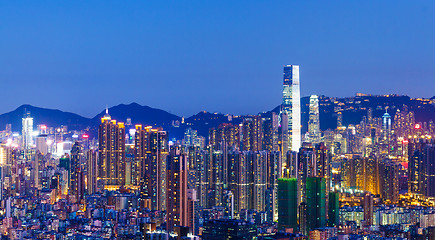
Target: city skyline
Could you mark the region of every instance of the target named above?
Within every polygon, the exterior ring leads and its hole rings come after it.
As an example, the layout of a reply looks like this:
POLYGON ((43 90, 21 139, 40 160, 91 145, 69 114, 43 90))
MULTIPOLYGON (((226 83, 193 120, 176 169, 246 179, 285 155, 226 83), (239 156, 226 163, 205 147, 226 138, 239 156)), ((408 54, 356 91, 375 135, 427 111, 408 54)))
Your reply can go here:
POLYGON ((435 2, 410 3, 393 1, 312 2, 264 1, 117 1, 68 2, 47 0, 43 2, 26 0, 18 2, 0 2, 0 77, 3 91, 0 112, 0 239, 67 239, 258 240, 435 240, 435 80, 435 68, 431 64, 435 56, 435 35, 430 26, 435 25, 435 2))
POLYGON ((434 35, 427 26, 433 25, 434 4, 429 2, 414 5, 389 1, 377 3, 375 9, 371 3, 343 3, 331 2, 327 4, 277 2, 273 4, 254 1, 247 5, 242 3, 222 4, 180 2, 168 4, 132 2, 128 5, 114 2, 92 3, 85 7, 74 3, 1 3, 0 20, 5 23, 0 31, 5 38, 1 40, 0 75, 6 90, 0 112, 6 112, 16 106, 17 95, 23 103, 75 112, 88 117, 103 106, 135 102, 167 110, 178 115, 191 115, 199 111, 251 114, 276 106, 280 101, 281 66, 294 63, 304 67, 300 71, 304 82, 301 86, 301 95, 351 96, 358 92, 373 94, 402 94, 414 97, 432 97, 434 84, 431 78, 434 74, 430 64, 434 54, 432 43, 434 35), (407 87, 411 79, 414 84, 412 88, 407 87))

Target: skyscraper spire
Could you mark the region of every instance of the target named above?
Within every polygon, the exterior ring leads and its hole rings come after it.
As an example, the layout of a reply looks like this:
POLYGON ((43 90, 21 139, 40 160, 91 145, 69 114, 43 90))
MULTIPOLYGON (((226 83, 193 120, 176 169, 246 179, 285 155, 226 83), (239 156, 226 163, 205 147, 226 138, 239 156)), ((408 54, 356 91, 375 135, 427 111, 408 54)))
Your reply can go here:
POLYGON ((108 107, 106 104, 106 114, 103 116, 102 121, 105 119, 106 120, 111 120, 111 117, 108 112, 108 107))

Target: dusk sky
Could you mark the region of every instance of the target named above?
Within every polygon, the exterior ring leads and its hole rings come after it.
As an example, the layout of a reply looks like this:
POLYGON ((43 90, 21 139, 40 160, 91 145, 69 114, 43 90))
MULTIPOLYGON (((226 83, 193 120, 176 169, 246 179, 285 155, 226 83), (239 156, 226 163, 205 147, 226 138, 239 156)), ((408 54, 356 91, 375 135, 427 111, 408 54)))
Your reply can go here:
POLYGON ((0 68, 1 96, 0 113, 9 112, 24 103, 78 113, 87 117, 94 116, 107 106, 133 102, 163 109, 175 114, 189 116, 202 110, 238 114, 253 114, 271 109, 281 103, 283 64, 300 64, 301 95, 353 96, 357 92, 377 94, 395 93, 429 98, 435 95, 435 3, 430 1, 354 1, 0 1, 0 68))

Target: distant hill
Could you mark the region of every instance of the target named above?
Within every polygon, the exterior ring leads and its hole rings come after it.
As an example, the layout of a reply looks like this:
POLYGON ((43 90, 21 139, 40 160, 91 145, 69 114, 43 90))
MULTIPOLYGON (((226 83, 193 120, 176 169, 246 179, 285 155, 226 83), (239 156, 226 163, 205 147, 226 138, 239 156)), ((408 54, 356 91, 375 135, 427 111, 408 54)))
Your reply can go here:
MULTIPOLYGON (((168 127, 171 126, 173 121, 181 121, 181 118, 175 115, 160 109, 152 108, 148 106, 143 106, 136 103, 131 103, 127 105, 122 104, 108 108, 109 114, 114 120, 121 122, 126 122, 127 118, 131 118, 132 124, 140 124, 152 126, 168 127)), ((92 119, 92 123, 95 125, 100 125, 100 120, 105 114, 105 110, 103 110, 92 119)))
POLYGON ((40 124, 45 124, 52 127, 57 127, 62 125, 66 125, 73 129, 84 129, 90 124, 89 119, 73 113, 68 112, 64 112, 56 109, 51 109, 36 107, 31 105, 25 104, 10 112, 6 113, 0 115, 0 129, 4 129, 6 124, 12 124, 12 131, 21 131, 22 127, 22 119, 26 111, 30 111, 30 115, 34 120, 34 125, 35 127, 40 124))

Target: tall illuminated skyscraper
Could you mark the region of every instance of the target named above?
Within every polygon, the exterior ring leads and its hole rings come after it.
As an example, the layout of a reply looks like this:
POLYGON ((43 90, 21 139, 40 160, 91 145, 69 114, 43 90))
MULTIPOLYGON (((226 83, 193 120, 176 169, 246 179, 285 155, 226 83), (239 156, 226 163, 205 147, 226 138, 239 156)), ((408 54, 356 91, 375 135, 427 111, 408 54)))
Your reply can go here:
POLYGON ((97 150, 90 149, 87 153, 87 164, 86 168, 87 176, 87 182, 86 180, 87 186, 87 192, 88 194, 92 194, 98 191, 97 185, 98 167, 98 156, 99 152, 97 150))
POLYGON ((320 142, 321 133, 320 132, 319 109, 319 100, 317 95, 311 95, 310 97, 309 112, 309 121, 308 126, 310 143, 311 142, 317 143, 320 142))
POLYGON ((79 201, 83 199, 85 192, 85 178, 84 173, 82 167, 81 159, 83 154, 82 151, 82 147, 77 141, 73 146, 71 151, 70 164, 70 170, 69 172, 70 176, 69 195, 74 195, 76 201, 79 201))
POLYGON ((125 127, 123 122, 116 123, 116 120, 112 120, 106 108, 106 115, 101 119, 101 123, 99 127, 99 178, 105 181, 105 185, 125 185, 125 127))
POLYGON ((299 65, 286 65, 284 68, 283 90, 283 94, 282 113, 287 115, 288 129, 287 133, 283 133, 283 146, 287 146, 287 149, 283 149, 283 153, 287 150, 295 151, 297 152, 301 146, 301 113, 300 94, 299 71, 299 65))
POLYGON ((421 194, 427 197, 435 197, 435 141, 432 139, 417 138, 411 140, 408 147, 409 157, 408 156, 409 165, 408 172, 409 180, 408 184, 409 188, 409 192, 413 194, 421 194))
POLYGON ((166 196, 167 212, 167 229, 170 233, 174 230, 175 226, 189 226, 188 220, 189 212, 188 208, 187 185, 187 155, 183 153, 179 147, 174 147, 170 150, 170 154, 167 158, 168 163, 167 166, 168 175, 167 173, 167 192, 166 196))
POLYGON ((379 185, 381 198, 385 201, 395 204, 398 202, 399 198, 399 176, 398 178, 399 172, 399 164, 389 159, 385 159, 379 163, 379 167, 380 183, 379 185))
POLYGON ((23 118, 22 119, 22 129, 23 147, 25 149, 29 149, 32 147, 33 143, 32 134, 33 136, 33 119, 34 118, 30 117, 30 112, 26 112, 23 118))
POLYGON ((383 128, 384 134, 384 139, 388 139, 389 135, 391 131, 391 117, 388 113, 387 110, 384 115, 382 116, 383 122, 383 126, 382 124, 383 128))
POLYGON ((135 144, 135 168, 140 172, 132 172, 133 179, 132 180, 133 184, 139 184, 141 187, 141 197, 145 206, 153 210, 164 210, 166 207, 165 200, 166 202, 166 158, 168 154, 168 136, 166 132, 161 129, 154 129, 150 126, 143 128, 142 125, 136 125, 135 144))
POLYGON ((382 123, 383 139, 382 143, 383 143, 386 149, 386 153, 390 154, 391 150, 390 144, 391 126, 391 116, 389 115, 387 111, 386 111, 384 115, 382 117, 382 123))
POLYGON ((78 181, 79 173, 81 172, 80 159, 81 147, 80 145, 77 141, 73 146, 71 151, 70 164, 70 169, 69 173, 70 177, 69 194, 73 195, 77 195, 78 193, 78 181))

